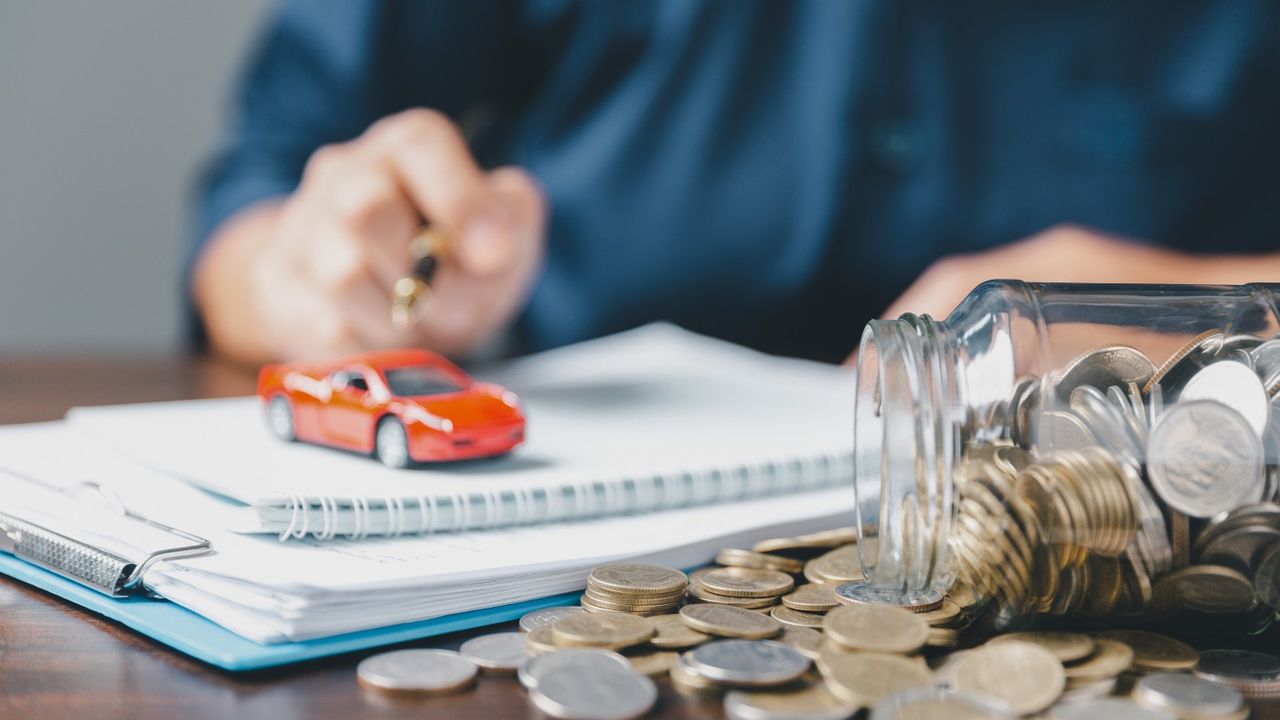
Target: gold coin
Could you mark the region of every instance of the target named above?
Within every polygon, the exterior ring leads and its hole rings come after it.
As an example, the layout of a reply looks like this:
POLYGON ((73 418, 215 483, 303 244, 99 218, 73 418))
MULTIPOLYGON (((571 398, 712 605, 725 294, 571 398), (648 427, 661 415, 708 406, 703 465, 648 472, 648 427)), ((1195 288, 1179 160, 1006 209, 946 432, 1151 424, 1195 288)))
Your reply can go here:
POLYGON ((525 635, 526 646, 531 654, 536 655, 546 654, 561 649, 554 641, 551 624, 535 627, 525 635))
POLYGON ((671 613, 648 618, 655 628, 656 633, 649 641, 653 646, 662 649, 676 649, 692 647, 712 639, 709 635, 699 632, 688 626, 679 614, 671 613))
POLYGON ((804 571, 804 576, 812 582, 835 585, 865 579, 861 564, 857 545, 846 545, 830 551, 806 563, 804 571))
POLYGON ((564 647, 594 647, 614 650, 639 644, 650 639, 656 633, 653 624, 644 618, 617 612, 592 612, 563 618, 551 625, 553 641, 556 645, 564 647))
POLYGON ((1065 667, 1065 675, 1069 683, 1085 683, 1113 678, 1128 670, 1134 660, 1134 651, 1127 645, 1119 641, 1102 638, 1096 638, 1094 654, 1079 662, 1070 664, 1065 667))
POLYGON ((920 649, 928 639, 930 629, 927 623, 915 614, 897 607, 885 605, 849 605, 834 609, 824 617, 823 628, 827 637, 845 647, 854 650, 894 653, 912 653, 920 649))
POLYGON ((682 592, 689 582, 687 576, 678 570, 654 565, 630 563, 599 566, 590 573, 587 586, 610 593, 645 596, 666 596, 682 592))
POLYGON ((957 646, 959 639, 959 632, 953 629, 935 627, 930 629, 926 645, 930 647, 948 648, 957 646))
POLYGON ((652 677, 666 676, 680 655, 676 652, 672 651, 650 649, 642 652, 630 653, 624 655, 635 672, 652 677))
POLYGON ((871 707, 887 696, 912 688, 930 685, 933 681, 932 674, 922 662, 899 655, 873 652, 851 652, 826 642, 821 648, 818 666, 827 687, 836 697, 847 703, 862 707, 871 707))
POLYGON ((589 613, 623 613, 643 617, 649 617, 669 613, 675 608, 675 604, 666 605, 647 609, 629 608, 612 604, 608 606, 597 604, 585 596, 579 600, 581 607, 589 613))
POLYGON ((773 639, 789 645, 807 657, 814 660, 818 658, 820 648, 823 642, 823 635, 815 629, 803 627, 784 625, 781 634, 773 639))
POLYGON ((780 597, 782 604, 790 608, 804 612, 822 613, 837 607, 839 603, 831 586, 809 583, 797 587, 792 592, 780 597))
POLYGON ((770 615, 777 620, 785 625, 798 627, 815 628, 821 628, 823 624, 823 616, 819 614, 807 613, 781 605, 771 608, 770 615))
POLYGON ((1135 669, 1154 672, 1188 670, 1194 668, 1198 660, 1198 653, 1186 644, 1166 636, 1139 630, 1127 630, 1121 629, 1097 633, 1094 638, 1118 641, 1130 647, 1135 652, 1132 664, 1135 669))
POLYGON ((740 598, 716 594, 709 591, 699 582, 693 582, 688 589, 688 595, 696 599, 707 603, 724 605, 749 609, 758 609, 769 608, 777 603, 777 597, 753 598, 740 598))
POLYGON ((934 610, 915 614, 932 627, 949 627, 968 622, 961 607, 948 597, 944 597, 941 606, 934 610))
POLYGON ((858 538, 856 528, 852 527, 846 527, 793 537, 787 537, 770 539, 759 542, 751 548, 754 552, 763 553, 772 553, 790 550, 797 550, 832 547, 849 544, 856 543, 858 538))
POLYGON ((1027 715, 1043 711, 1056 701, 1065 688, 1065 673, 1062 664, 1052 653, 1040 646, 1021 641, 1012 641, 996 644, 988 644, 964 656, 954 667, 954 688, 991 696, 1005 701, 1017 715, 1027 715))
POLYGON ((791 574, 796 574, 803 571, 804 563, 796 559, 745 550, 730 548, 724 548, 716 555, 715 562, 725 566, 778 571, 791 574))
POLYGON ((712 593, 732 597, 775 597, 791 590, 794 586, 793 579, 783 572, 734 567, 714 569, 699 577, 702 588, 712 593))
POLYGON ((779 633, 782 626, 778 621, 766 615, 741 608, 712 604, 696 604, 682 607, 679 614, 690 627, 700 632, 723 637, 757 639, 769 638, 779 633))
POLYGON ((583 595, 583 599, 588 599, 598 606, 622 610, 650 610, 656 608, 669 608, 677 604, 683 596, 682 594, 672 596, 654 597, 623 596, 614 594, 603 594, 589 588, 583 595))
POLYGON ((1063 664, 1083 659, 1093 654, 1095 647, 1094 639, 1084 634, 1053 631, 1032 631, 1030 632, 1015 632, 1001 635, 991 639, 988 644, 997 644, 1005 642, 1026 642, 1037 645, 1049 651, 1063 664))
POLYGON ((822 685, 815 684, 802 687, 763 691, 751 691, 735 690, 726 695, 724 705, 726 716, 736 718, 831 718, 851 716, 856 709, 838 698, 822 685))

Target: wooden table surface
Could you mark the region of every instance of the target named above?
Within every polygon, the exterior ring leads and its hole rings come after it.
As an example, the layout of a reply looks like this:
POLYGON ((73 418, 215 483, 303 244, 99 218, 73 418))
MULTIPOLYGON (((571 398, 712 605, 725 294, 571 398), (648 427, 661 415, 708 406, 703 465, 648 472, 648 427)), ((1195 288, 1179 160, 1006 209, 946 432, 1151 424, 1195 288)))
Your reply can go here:
MULTIPOLYGON (((515 679, 483 676, 474 691, 442 698, 397 700, 359 687, 353 667, 366 653, 337 657, 282 669, 244 674, 226 673, 190 659, 71 604, 5 578, 0 578, 0 718, 127 718, 131 720, 221 718, 288 720, 310 718, 470 717, 511 718, 539 716, 515 679)), ((204 358, 170 359, 0 357, 0 424, 58 419, 72 406, 244 395, 254 392, 253 372, 204 358)), ((654 716, 698 719, 722 717, 718 702, 686 700, 664 680, 654 716)), ((463 633, 406 645, 454 648, 473 633, 463 633)), ((1280 704, 1254 704, 1256 718, 1280 718, 1280 704)), ((1219 644, 1210 636, 1196 644, 1219 644)))

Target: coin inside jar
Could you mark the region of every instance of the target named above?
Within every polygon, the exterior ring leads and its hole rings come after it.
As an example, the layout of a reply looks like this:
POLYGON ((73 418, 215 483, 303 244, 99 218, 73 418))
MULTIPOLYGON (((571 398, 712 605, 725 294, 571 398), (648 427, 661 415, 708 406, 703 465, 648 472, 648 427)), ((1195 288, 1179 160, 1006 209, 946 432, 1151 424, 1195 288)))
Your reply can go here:
POLYGON ((836 586, 835 591, 838 602, 848 605, 892 605, 917 614, 937 609, 942 605, 943 595, 938 591, 907 592, 901 593, 890 589, 878 587, 869 581, 855 581, 836 586))

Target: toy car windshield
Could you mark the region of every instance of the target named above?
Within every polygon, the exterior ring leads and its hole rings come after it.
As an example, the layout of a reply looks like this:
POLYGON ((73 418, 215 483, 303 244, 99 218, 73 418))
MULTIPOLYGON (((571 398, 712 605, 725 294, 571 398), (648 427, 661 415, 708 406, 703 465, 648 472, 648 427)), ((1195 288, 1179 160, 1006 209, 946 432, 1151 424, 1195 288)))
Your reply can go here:
POLYGON ((417 397, 453 393, 464 389, 458 382, 437 368, 423 365, 389 369, 385 371, 388 388, 393 395, 401 397, 417 397))

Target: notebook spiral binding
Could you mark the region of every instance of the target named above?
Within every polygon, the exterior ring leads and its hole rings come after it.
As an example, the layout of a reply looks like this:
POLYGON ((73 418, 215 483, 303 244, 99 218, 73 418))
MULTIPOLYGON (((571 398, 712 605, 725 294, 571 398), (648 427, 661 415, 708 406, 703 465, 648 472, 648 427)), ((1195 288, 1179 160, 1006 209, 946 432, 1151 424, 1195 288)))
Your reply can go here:
POLYGON ((323 541, 336 538, 361 539, 372 535, 393 536, 490 529, 538 523, 657 511, 829 487, 852 482, 853 453, 841 453, 698 471, 636 477, 620 482, 587 480, 555 486, 441 495, 422 494, 414 498, 383 497, 379 498, 290 495, 282 509, 289 514, 288 525, 279 533, 279 540, 312 538, 323 541))

